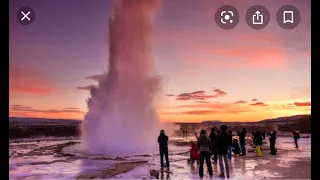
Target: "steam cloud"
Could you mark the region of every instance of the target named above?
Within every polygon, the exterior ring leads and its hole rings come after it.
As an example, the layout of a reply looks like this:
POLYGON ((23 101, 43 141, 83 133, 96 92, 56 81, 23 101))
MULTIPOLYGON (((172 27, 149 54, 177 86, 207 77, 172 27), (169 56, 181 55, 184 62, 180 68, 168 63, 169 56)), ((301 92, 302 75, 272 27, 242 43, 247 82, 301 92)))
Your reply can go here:
POLYGON ((115 11, 114 17, 109 22, 109 63, 108 72, 98 78, 98 87, 91 87, 91 98, 88 99, 88 111, 83 122, 82 133, 86 150, 91 153, 122 156, 120 155, 130 155, 154 152, 158 150, 157 137, 161 127, 165 127, 159 122, 154 105, 154 99, 157 92, 160 87, 160 79, 155 76, 153 66, 153 62, 151 52, 151 47, 152 25, 151 21, 152 15, 159 5, 159 0, 123 0, 115 11))

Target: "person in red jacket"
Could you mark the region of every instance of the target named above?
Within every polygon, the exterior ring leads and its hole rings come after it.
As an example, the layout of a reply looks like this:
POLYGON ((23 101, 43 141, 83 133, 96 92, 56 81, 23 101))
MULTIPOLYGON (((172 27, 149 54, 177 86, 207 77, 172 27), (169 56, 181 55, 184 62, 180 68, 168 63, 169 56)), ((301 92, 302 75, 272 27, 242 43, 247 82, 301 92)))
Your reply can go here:
POLYGON ((198 165, 199 163, 199 152, 197 146, 194 142, 191 143, 190 156, 190 163, 193 164, 195 160, 196 161, 198 165))

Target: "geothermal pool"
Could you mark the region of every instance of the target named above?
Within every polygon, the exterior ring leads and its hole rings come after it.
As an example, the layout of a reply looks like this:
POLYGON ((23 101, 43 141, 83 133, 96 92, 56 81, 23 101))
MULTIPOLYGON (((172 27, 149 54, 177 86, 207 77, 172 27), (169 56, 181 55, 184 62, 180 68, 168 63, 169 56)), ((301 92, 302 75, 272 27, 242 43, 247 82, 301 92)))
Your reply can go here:
MULTIPOLYGON (((139 156, 108 157, 101 155, 89 155, 82 152, 77 147, 79 140, 42 141, 38 142, 16 143, 9 143, 9 179, 87 179, 91 178, 98 179, 155 179, 149 176, 149 169, 159 169, 159 160, 158 156, 153 157, 152 153, 139 156)), ((263 150, 264 156, 261 158, 256 158, 254 153, 248 153, 248 157, 233 157, 230 161, 231 174, 230 179, 261 179, 265 178, 288 179, 310 179, 311 169, 311 138, 304 138, 300 139, 299 143, 301 147, 295 150, 292 138, 278 138, 277 142, 278 156, 270 156, 268 150, 263 150)), ((198 179, 198 164, 191 165, 187 163, 189 146, 177 146, 170 144, 169 149, 172 174, 165 173, 160 175, 160 179, 198 179)), ((213 179, 217 178, 220 171, 218 164, 214 164, 213 167, 214 174, 213 179)), ((207 172, 204 179, 210 179, 207 172)), ((171 139, 182 140, 178 137, 171 139)))

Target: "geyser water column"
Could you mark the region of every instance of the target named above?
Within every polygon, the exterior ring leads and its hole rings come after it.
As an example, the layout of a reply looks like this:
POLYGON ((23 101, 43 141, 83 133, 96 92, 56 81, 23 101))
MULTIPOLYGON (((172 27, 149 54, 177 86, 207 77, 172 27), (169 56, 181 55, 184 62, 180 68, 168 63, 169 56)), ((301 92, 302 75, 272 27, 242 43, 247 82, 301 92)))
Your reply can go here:
POLYGON ((156 152, 158 146, 157 139, 160 129, 160 124, 154 106, 153 102, 160 83, 159 79, 155 76, 153 66, 151 51, 151 42, 152 28, 151 17, 158 4, 157 0, 123 0, 116 9, 114 16, 109 23, 109 65, 107 73, 99 81, 98 86, 91 89, 91 96, 88 100, 88 111, 83 122, 82 133, 84 141, 84 147, 89 153, 102 154, 114 156, 142 154, 156 152))

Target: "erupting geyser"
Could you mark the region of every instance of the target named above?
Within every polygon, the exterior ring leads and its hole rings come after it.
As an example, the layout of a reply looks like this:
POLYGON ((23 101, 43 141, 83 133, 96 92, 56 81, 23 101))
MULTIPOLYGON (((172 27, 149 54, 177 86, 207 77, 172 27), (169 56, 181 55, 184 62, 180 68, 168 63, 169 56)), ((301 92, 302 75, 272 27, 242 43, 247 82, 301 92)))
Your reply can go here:
POLYGON ((99 81, 98 86, 91 89, 91 98, 88 99, 88 110, 83 123, 83 132, 84 144, 88 152, 109 155, 127 155, 140 154, 154 152, 158 148, 157 139, 160 129, 160 124, 153 103, 156 93, 159 88, 159 79, 154 75, 153 64, 151 53, 151 43, 152 27, 151 20, 152 14, 159 2, 155 0, 123 0, 115 12, 114 16, 109 23, 109 64, 108 71, 99 81))

